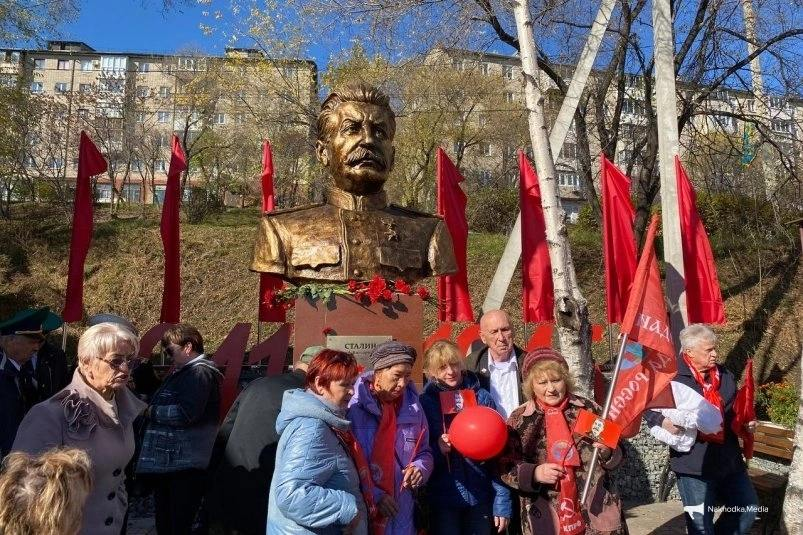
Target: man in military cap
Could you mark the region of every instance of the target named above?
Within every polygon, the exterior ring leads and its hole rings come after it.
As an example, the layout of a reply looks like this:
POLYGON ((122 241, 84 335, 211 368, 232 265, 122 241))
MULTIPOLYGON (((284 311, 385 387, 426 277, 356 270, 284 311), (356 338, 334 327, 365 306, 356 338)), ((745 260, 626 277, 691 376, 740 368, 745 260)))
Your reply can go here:
POLYGON ((254 271, 277 274, 292 282, 311 280, 344 282, 350 279, 363 280, 379 275, 385 278, 402 278, 410 283, 425 277, 455 273, 457 269, 448 228, 441 218, 388 203, 383 186, 394 164, 395 117, 387 96, 377 89, 360 84, 336 90, 325 100, 318 118, 316 152, 317 158, 330 172, 333 182, 326 193, 326 203, 272 212, 261 219, 250 268, 254 271))
POLYGON ((50 385, 45 385, 41 375, 37 373, 37 363, 44 368, 47 364, 37 362, 36 354, 39 350, 44 339, 42 326, 48 319, 50 312, 46 307, 41 309, 26 309, 0 324, 0 458, 4 457, 10 450, 20 423, 27 412, 33 405, 48 398, 54 393, 50 385))

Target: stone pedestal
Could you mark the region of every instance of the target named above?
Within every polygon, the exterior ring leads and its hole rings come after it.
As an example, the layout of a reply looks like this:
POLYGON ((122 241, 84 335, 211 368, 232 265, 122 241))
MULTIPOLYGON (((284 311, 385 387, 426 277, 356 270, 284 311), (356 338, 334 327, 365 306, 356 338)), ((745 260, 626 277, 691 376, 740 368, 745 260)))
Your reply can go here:
MULTIPOLYGON (((422 384, 423 302, 420 297, 396 294, 391 302, 382 301, 368 305, 357 302, 352 296, 335 296, 334 300, 326 303, 304 299, 298 299, 295 304, 295 339, 293 355, 295 364, 306 347, 313 345, 326 345, 327 336, 390 336, 394 339, 413 346, 419 354, 412 374, 415 382, 422 384)), ((370 364, 363 362, 359 363, 370 369, 370 364)))

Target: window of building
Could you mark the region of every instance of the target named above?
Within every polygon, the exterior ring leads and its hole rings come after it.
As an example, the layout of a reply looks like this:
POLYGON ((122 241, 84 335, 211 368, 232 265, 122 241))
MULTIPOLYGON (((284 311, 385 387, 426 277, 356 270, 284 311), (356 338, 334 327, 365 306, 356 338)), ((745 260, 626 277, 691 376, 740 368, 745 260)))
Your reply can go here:
POLYGON ((163 133, 159 133, 156 139, 158 148, 159 147, 164 147, 168 146, 168 139, 167 134, 163 133))
POLYGON ((733 118, 729 116, 713 115, 712 117, 715 123, 724 129, 730 129, 733 125, 733 118))
POLYGON ((171 88, 168 86, 160 86, 159 91, 159 96, 164 98, 170 96, 171 88))
POLYGON ((84 59, 80 60, 80 70, 83 71, 92 71, 93 69, 93 60, 89 59, 84 59))
POLYGON ((45 68, 45 59, 41 58, 35 58, 33 61, 35 70, 44 70, 45 68))
POLYGON ((509 65, 505 65, 504 67, 503 65, 503 74, 504 78, 508 80, 512 80, 513 78, 513 67, 509 65))
POLYGON ((480 155, 486 156, 490 156, 491 152, 491 147, 490 143, 484 142, 482 142, 478 144, 478 148, 480 155))
POLYGON ((179 70, 199 70, 200 66, 201 66, 198 58, 188 57, 179 57, 177 61, 177 65, 179 70))
POLYGON ((80 119, 84 119, 88 118, 89 114, 89 110, 84 108, 79 108, 77 111, 77 115, 80 119))
POLYGON ((30 89, 32 93, 42 93, 43 91, 43 83, 41 82, 32 82, 30 86, 30 89))
MULTIPOLYGON (((160 159, 155 162, 155 170, 159 172, 166 172, 167 168, 166 160, 162 159, 160 159)), ((158 185, 157 188, 158 190, 158 185)))
POLYGON ((12 88, 16 86, 16 76, 9 74, 0 74, 0 85, 4 87, 12 88))
POLYGON ((60 59, 58 60, 57 61, 57 70, 69 70, 70 68, 70 60, 66 60, 60 59))
POLYGON ((164 111, 158 111, 157 114, 157 121, 160 123, 167 123, 169 120, 170 116, 170 112, 164 111))
POLYGON ((627 74, 625 77, 625 86, 630 88, 639 87, 641 84, 641 77, 637 75, 627 74))
POLYGON ((464 142, 455 142, 453 145, 453 152, 456 154, 462 153, 465 149, 465 145, 464 142))
POLYGON ((478 178, 479 182, 483 185, 487 185, 490 184, 492 177, 491 171, 483 169, 478 172, 478 178))
POLYGON ((779 120, 773 120, 771 123, 771 127, 772 131, 779 133, 786 134, 790 134, 793 132, 792 123, 791 121, 779 120))
POLYGON ((286 66, 282 68, 283 76, 286 78, 292 78, 297 76, 297 69, 294 67, 288 66, 286 66))
POLYGON ((573 188, 577 189, 580 185, 579 175, 575 172, 558 172, 558 183, 560 186, 564 186, 573 188))
POLYGON ((483 63, 480 63, 480 70, 481 74, 485 75, 489 75, 490 71, 490 64, 485 62, 481 62, 483 63))
POLYGON ((144 123, 146 120, 147 116, 146 112, 142 111, 138 111, 136 115, 136 119, 138 123, 144 123))
POLYGON ((157 185, 154 189, 153 199, 153 203, 160 205, 164 203, 165 194, 166 190, 166 186, 162 185, 161 186, 157 185))
POLYGON ((629 99, 625 98, 622 103, 622 112, 625 113, 635 115, 644 115, 644 106, 643 102, 633 99, 629 99))
POLYGON ((68 91, 69 85, 68 83, 64 82, 57 82, 54 87, 54 90, 58 93, 65 93, 68 91))
POLYGON ((143 167, 142 162, 141 160, 136 159, 131 162, 131 169, 134 171, 138 171, 136 172, 142 171, 143 167))
POLYGON ((101 78, 99 84, 99 90, 102 92, 120 94, 124 92, 124 80, 116 78, 101 78))
POLYGON ((110 203, 112 200, 112 195, 113 193, 111 184, 97 184, 95 193, 96 195, 97 202, 104 203, 110 203))
POLYGON ((769 104, 771 108, 780 109, 785 109, 788 103, 786 99, 782 97, 775 96, 769 98, 769 104))
POLYGON ((505 101, 508 103, 513 103, 515 100, 515 94, 512 92, 507 91, 504 93, 505 97, 505 101))
POLYGON ((234 123, 238 125, 246 124, 245 123, 245 115, 241 113, 238 113, 234 115, 234 123))
POLYGON ((105 72, 119 73, 126 71, 126 66, 127 58, 123 56, 101 56, 101 70, 105 72))
POLYGON ((137 97, 144 98, 148 97, 149 93, 149 88, 146 86, 137 86, 136 91, 137 97))
POLYGON ((87 93, 91 92, 91 84, 87 83, 80 83, 79 86, 79 92, 83 93, 87 93))
POLYGON ((215 113, 213 119, 214 124, 225 124, 225 114, 223 113, 215 113))
POLYGON ((120 196, 123 201, 130 203, 141 203, 141 184, 126 184, 122 186, 120 196))
POLYGON ((752 99, 751 99, 747 101, 747 108, 749 112, 754 112, 755 110, 755 101, 752 99))
POLYGON ((137 66, 137 70, 138 72, 145 73, 150 72, 150 63, 146 62, 139 62, 137 66))
POLYGON ((729 91, 721 89, 719 90, 715 90, 710 93, 708 97, 709 100, 716 100, 725 102, 729 102, 730 98, 729 91))
POLYGON ((462 60, 456 58, 452 60, 452 68, 459 71, 462 71, 464 66, 462 60))
POLYGON ((561 152, 561 157, 569 159, 573 159, 577 157, 577 145, 574 143, 564 143, 561 152))
POLYGON ((19 51, 11 51, 9 55, 8 56, 7 61, 14 63, 19 63, 21 58, 20 53, 19 51))
POLYGON ((54 170, 60 170, 63 166, 63 162, 61 158, 60 158, 55 157, 51 158, 49 167, 54 170))

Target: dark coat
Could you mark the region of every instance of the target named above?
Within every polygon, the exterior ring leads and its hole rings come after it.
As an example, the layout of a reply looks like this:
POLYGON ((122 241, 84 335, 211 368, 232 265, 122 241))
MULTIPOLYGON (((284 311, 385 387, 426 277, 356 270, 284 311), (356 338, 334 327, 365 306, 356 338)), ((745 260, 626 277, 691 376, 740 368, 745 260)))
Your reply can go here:
POLYGON ((219 419, 221 397, 220 390, 222 375, 209 360, 203 359, 182 366, 168 376, 154 395, 147 416, 147 423, 136 469, 137 473, 167 473, 190 469, 207 469, 211 456, 219 419))
POLYGON ((207 501, 212 523, 219 524, 228 529, 235 529, 246 535, 256 534, 263 535, 266 529, 269 490, 274 470, 276 453, 279 436, 276 431, 276 421, 281 408, 283 393, 288 390, 303 387, 306 375, 302 370, 295 371, 276 376, 260 378, 250 383, 238 397, 231 408, 218 433, 215 458, 220 457, 207 501))
MULTIPOLYGON (((59 349, 47 343, 38 353, 35 374, 35 378, 37 385, 37 394, 33 400, 23 400, 17 379, 17 372, 12 363, 6 361, 6 365, 0 370, 0 460, 10 451, 19 426, 28 410, 34 405, 49 398, 69 384, 71 378, 68 373, 66 355, 59 349)), ((0 350, 0 363, 4 361, 0 350)))
MULTIPOLYGON (((734 417, 733 404, 737 390, 737 385, 734 375, 723 366, 717 365, 720 373, 720 386, 719 391, 723 403, 725 440, 723 444, 704 442, 697 438, 696 442, 688 452, 679 452, 670 448, 670 466, 674 473, 701 476, 705 478, 717 478, 727 476, 746 469, 738 438, 731 428, 731 424, 734 417)), ((702 395, 702 388, 695 380, 690 369, 683 359, 678 358, 678 372, 674 381, 685 385, 702 395)), ((648 410, 645 414, 649 425, 661 425, 664 416, 648 410)))
MULTIPOLYGON (((488 346, 484 344, 481 348, 471 353, 466 360, 466 369, 475 373, 478 377, 480 382, 480 386, 489 392, 491 391, 490 384, 490 372, 488 366, 488 346)), ((514 344, 514 351, 518 361, 519 398, 523 402, 525 399, 521 386, 522 382, 521 369, 523 363, 522 358, 525 353, 522 349, 514 344)))
MULTIPOLYGON (((426 487, 429 497, 438 501, 439 504, 453 508, 473 507, 479 504, 491 504, 494 516, 511 518, 512 510, 510 492, 497 477, 494 461, 478 462, 467 459, 454 450, 447 458, 440 450, 438 443, 440 437, 448 428, 455 416, 454 414, 443 416, 441 406, 440 393, 448 389, 432 380, 426 386, 419 400, 427 418, 430 442, 434 460, 434 471, 426 487), (444 419, 447 426, 444 430, 444 419)), ((496 410, 496 406, 489 392, 481 387, 476 374, 466 370, 462 384, 456 389, 469 389, 474 391, 479 405, 496 410)))

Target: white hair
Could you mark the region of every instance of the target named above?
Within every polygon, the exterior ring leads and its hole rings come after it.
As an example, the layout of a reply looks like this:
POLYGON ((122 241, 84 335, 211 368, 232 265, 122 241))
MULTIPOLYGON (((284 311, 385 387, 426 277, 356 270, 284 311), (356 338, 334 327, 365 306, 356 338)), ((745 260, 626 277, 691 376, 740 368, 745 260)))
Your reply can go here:
POLYGON ((91 359, 100 358, 107 353, 116 349, 119 344, 125 343, 131 346, 135 355, 139 352, 139 340, 131 331, 116 323, 107 323, 109 322, 95 325, 86 330, 80 338, 78 344, 77 352, 79 361, 83 363, 88 363, 91 359))
POLYGON ((679 337, 681 345, 681 353, 692 349, 702 342, 707 342, 716 343, 717 337, 713 330, 705 324, 699 323, 691 324, 686 327, 679 333, 679 337))

